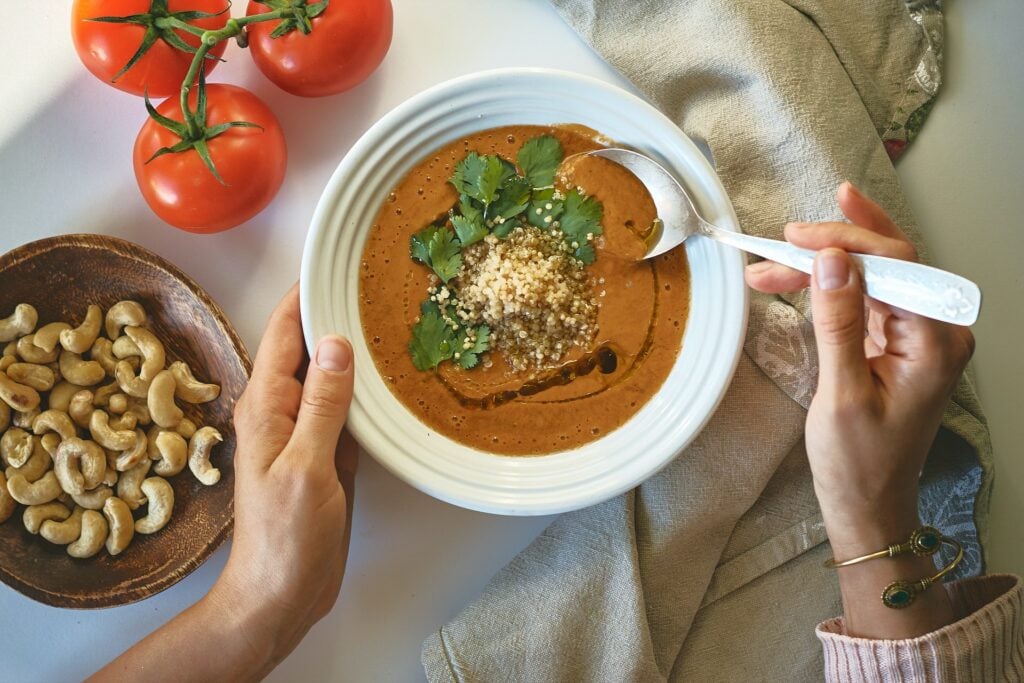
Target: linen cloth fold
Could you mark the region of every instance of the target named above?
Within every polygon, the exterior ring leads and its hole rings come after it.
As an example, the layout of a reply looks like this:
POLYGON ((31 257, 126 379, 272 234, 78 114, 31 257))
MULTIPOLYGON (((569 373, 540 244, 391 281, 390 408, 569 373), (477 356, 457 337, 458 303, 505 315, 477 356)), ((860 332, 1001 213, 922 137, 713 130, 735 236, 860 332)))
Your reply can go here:
MULTIPOLYGON (((668 467, 633 491, 603 504, 561 516, 491 581, 481 596, 423 643, 422 662, 431 681, 820 680, 823 656, 813 633, 816 624, 840 612, 837 583, 820 565, 828 552, 803 448, 804 420, 816 381, 817 366, 807 293, 782 298, 753 294, 744 354, 720 408, 699 437, 668 467)), ((850 179, 885 208, 928 259, 892 165, 923 124, 940 84, 942 21, 938 0, 557 0, 551 0, 572 27, 689 135, 707 143, 745 232, 778 239, 787 220, 842 220, 833 196, 841 180, 850 179)), ((922 478, 922 518, 963 542, 968 553, 957 576, 978 574, 991 478, 991 447, 985 422, 968 376, 958 386, 922 478)))

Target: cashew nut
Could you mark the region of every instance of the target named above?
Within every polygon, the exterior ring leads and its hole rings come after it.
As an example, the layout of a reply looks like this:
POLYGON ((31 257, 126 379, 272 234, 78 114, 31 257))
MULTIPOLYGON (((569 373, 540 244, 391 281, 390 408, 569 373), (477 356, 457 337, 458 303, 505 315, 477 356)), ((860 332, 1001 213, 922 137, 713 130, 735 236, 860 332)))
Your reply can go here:
POLYGON ((33 342, 39 348, 49 353, 54 351, 59 341, 59 337, 62 331, 68 330, 72 327, 68 324, 63 322, 53 322, 41 327, 35 332, 33 342))
POLYGON ((12 424, 16 427, 24 429, 31 429, 35 418, 40 414, 41 410, 37 407, 26 411, 15 411, 12 417, 12 424))
POLYGON ((61 331, 59 335, 60 343, 65 350, 77 354, 82 354, 89 350, 93 343, 99 335, 103 317, 101 309, 95 305, 89 305, 84 321, 79 327, 61 331))
POLYGON ((52 459, 55 455, 58 448, 62 440, 60 436, 52 432, 42 436, 40 439, 40 443, 45 451, 46 451, 52 459))
POLYGON ((140 425, 148 425, 152 423, 152 419, 147 405, 145 401, 133 397, 129 397, 127 410, 125 412, 126 414, 130 413, 136 416, 140 425))
POLYGON ((18 468, 24 466, 32 455, 34 446, 31 435, 20 428, 14 427, 6 431, 0 439, 0 455, 7 466, 18 468))
POLYGON ((27 411, 35 408, 39 405, 40 397, 36 390, 13 381, 6 374, 0 373, 0 397, 7 405, 16 410, 21 411, 27 411))
MULTIPOLYGON (((43 445, 42 439, 36 438, 33 441, 33 449, 32 454, 25 464, 19 467, 8 466, 5 474, 9 478, 15 474, 20 474, 26 478, 30 483, 36 481, 44 475, 50 468, 52 464, 52 457, 43 445)), ((59 440, 59 436, 53 433, 53 436, 59 440)))
POLYGON ((7 479, 5 473, 0 473, 0 523, 5 522, 12 515, 16 508, 17 502, 11 495, 7 489, 7 479))
POLYGON ((29 483, 23 475, 17 474, 10 478, 7 483, 7 487, 10 494, 16 501, 24 505, 38 505, 56 500, 62 491, 56 476, 52 470, 35 482, 29 483))
POLYGON ((110 418, 109 425, 112 429, 120 431, 123 430, 134 430, 138 423, 138 419, 134 413, 126 413, 114 418, 110 418))
POLYGON ((124 451, 133 448, 137 438, 134 430, 115 430, 110 427, 108 414, 101 410, 94 410, 91 416, 89 427, 93 439, 99 444, 105 448, 117 451, 124 451))
POLYGON ((40 535, 51 543, 62 545, 66 545, 78 539, 81 534, 84 509, 80 507, 76 507, 70 516, 63 521, 49 520, 42 523, 40 530, 40 535))
POLYGON ((105 450, 106 460, 104 476, 100 484, 112 488, 116 485, 118 478, 118 472, 116 469, 116 459, 118 454, 115 452, 105 450))
POLYGON ((167 370, 163 370, 153 378, 148 392, 147 403, 151 417, 157 425, 170 429, 176 427, 184 416, 183 411, 174 403, 174 397, 176 382, 173 374, 167 370))
POLYGON ((150 470, 152 463, 149 458, 142 458, 138 464, 121 474, 117 483, 117 496, 125 502, 133 511, 147 502, 146 496, 142 492, 140 486, 150 470))
POLYGON ((93 386, 103 381, 106 376, 104 369, 97 361, 87 361, 82 359, 80 353, 63 350, 60 355, 60 372, 67 381, 82 387, 93 386))
POLYGON ((115 357, 121 360, 133 358, 141 358, 143 353, 133 339, 125 335, 115 339, 112 344, 112 352, 115 357))
POLYGON ((184 468, 188 458, 188 447, 184 438, 178 433, 171 431, 161 431, 156 435, 155 444, 156 450, 160 457, 155 463, 154 472, 159 475, 166 477, 171 477, 181 472, 184 468))
POLYGON ((57 360, 60 351, 56 348, 50 351, 46 351, 35 344, 34 335, 19 338, 16 345, 17 355, 24 361, 37 364, 46 364, 57 360))
POLYGON ((71 437, 62 441, 54 457, 54 471, 62 489, 73 496, 83 494, 86 490, 96 487, 103 479, 106 469, 106 454, 96 443, 75 437, 71 437))
POLYGON ((8 342, 20 336, 28 334, 34 330, 38 320, 38 314, 35 308, 28 304, 18 304, 13 314, 6 318, 0 320, 0 342, 8 342))
POLYGON ((19 361, 18 357, 15 355, 5 355, 0 358, 0 371, 6 372, 7 368, 19 361))
POLYGON ((38 391, 48 391, 53 387, 56 379, 54 372, 47 366, 21 362, 11 364, 6 370, 6 374, 14 381, 32 388, 38 391))
POLYGON ((65 381, 59 381, 50 392, 48 402, 49 408, 69 412, 68 409, 71 397, 76 393, 82 390, 81 387, 77 386, 65 381))
POLYGON ((135 301, 126 300, 115 303, 106 313, 105 332, 111 340, 117 339, 122 327, 127 326, 139 327, 146 322, 146 314, 144 308, 135 301))
POLYGON ((109 527, 109 534, 106 540, 106 547, 109 554, 115 556, 121 553, 131 542, 134 535, 134 522, 131 510, 126 502, 117 497, 110 497, 105 501, 102 511, 109 527))
POLYGON ((114 393, 110 398, 108 402, 108 410, 112 413, 120 415, 125 413, 128 408, 128 396, 123 393, 114 393))
POLYGON ((175 431, 186 439, 191 439, 197 430, 197 426, 191 419, 184 417, 175 428, 174 431, 175 431))
POLYGON ((72 494, 73 501, 78 505, 86 509, 95 510, 101 510, 104 502, 114 494, 110 486, 103 485, 82 494, 72 494))
POLYGON ((163 345, 152 332, 143 328, 128 326, 124 331, 136 344, 140 351, 143 359, 140 370, 140 377, 147 381, 151 380, 165 368, 165 351, 163 345))
POLYGON ((136 376, 134 369, 130 363, 126 360, 121 360, 115 367, 114 375, 118 385, 122 391, 130 396, 138 398, 146 398, 151 381, 141 379, 141 376, 136 376))
POLYGON ((167 481, 159 477, 151 477, 144 480, 140 487, 148 502, 147 515, 135 521, 135 532, 143 534, 149 534, 157 532, 165 526, 170 519, 173 510, 174 498, 173 489, 167 481))
POLYGON ((72 514, 68 508, 60 503, 54 502, 38 505, 34 505, 27 507, 23 514, 23 523, 27 531, 34 535, 38 535, 40 531, 42 524, 48 520, 64 521, 72 514))
POLYGON ((0 400, 0 430, 6 430, 10 423, 11 415, 11 408, 4 402, 0 400))
POLYGON ((109 403, 109 399, 114 395, 120 392, 120 387, 116 380, 109 384, 101 386, 95 389, 94 394, 93 402, 95 406, 105 406, 109 403))
POLYGON ((176 381, 176 387, 175 394, 177 398, 189 403, 203 403, 215 400, 219 396, 220 388, 217 384, 202 383, 195 378, 189 366, 180 360, 170 364, 169 369, 172 373, 176 381))
POLYGON ((83 559, 91 557, 102 549, 108 536, 108 525, 104 515, 94 510, 89 509, 84 512, 81 525, 81 536, 67 547, 67 552, 71 557, 83 559))
POLYGON ((115 469, 119 472, 126 472, 136 467, 140 463, 144 461, 149 462, 148 453, 148 440, 144 432, 140 429, 135 429, 136 441, 134 447, 123 452, 117 456, 115 463, 115 469))
POLYGON ((70 400, 67 411, 72 420, 80 427, 88 430, 94 406, 94 393, 87 389, 82 389, 73 395, 70 400))
POLYGON ((32 427, 33 432, 37 435, 42 435, 48 432, 53 432, 58 434, 63 439, 68 439, 77 436, 77 431, 74 424, 68 414, 60 411, 50 409, 42 412, 33 420, 32 427))
POLYGON ((112 354, 112 342, 108 339, 99 336, 94 342, 91 348, 90 355, 91 360, 98 362, 104 370, 107 376, 113 376, 116 365, 118 361, 112 354))
POLYGON ((210 486, 215 484, 220 480, 221 474, 219 470, 210 464, 210 452, 215 445, 223 441, 223 437, 217 429, 209 426, 204 426, 195 432, 189 443, 189 457, 188 462, 190 470, 203 485, 210 486))

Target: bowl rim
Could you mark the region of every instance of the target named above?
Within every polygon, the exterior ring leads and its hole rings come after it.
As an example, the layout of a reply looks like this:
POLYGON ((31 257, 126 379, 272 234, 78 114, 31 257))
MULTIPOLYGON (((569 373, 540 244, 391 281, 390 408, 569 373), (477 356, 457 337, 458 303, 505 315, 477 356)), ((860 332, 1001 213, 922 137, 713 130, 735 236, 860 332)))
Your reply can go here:
MULTIPOLYGON (((193 278, 162 256, 133 242, 114 236, 92 233, 70 233, 38 239, 15 247, 0 255, 0 272, 42 254, 62 248, 97 249, 111 251, 123 258, 145 262, 181 282, 212 315, 248 375, 252 373, 252 360, 245 345, 221 307, 193 278)), ((216 533, 200 552, 173 571, 153 580, 123 591, 106 593, 84 593, 80 595, 68 596, 27 583, 0 563, 0 581, 27 597, 49 606, 72 609, 112 608, 137 602, 157 594, 173 586, 200 567, 221 547, 231 534, 234 520, 233 509, 234 498, 233 493, 229 502, 231 513, 216 533)))
MULTIPOLYGON (((316 327, 320 324, 310 292, 314 290, 319 262, 331 244, 324 240, 340 241, 348 228, 330 225, 344 182, 372 157, 381 158, 377 151, 389 138, 408 138, 412 133, 397 134, 418 111, 436 109, 447 94, 502 86, 511 80, 537 78, 574 85, 636 107, 677 136, 673 142, 685 147, 689 162, 697 166, 715 193, 718 217, 726 229, 738 230, 738 219, 716 173, 701 150, 671 120, 645 100, 603 80, 563 70, 540 68, 507 68, 472 73, 436 84, 409 98, 383 116, 355 142, 336 167, 314 211, 303 252, 300 280, 300 303, 304 335, 311 355, 318 337, 316 327)), ((409 449, 373 425, 359 398, 360 370, 357 366, 357 386, 350 414, 349 429, 360 444, 388 471, 421 491, 455 505, 484 512, 511 515, 551 514, 576 509, 604 501, 636 486, 675 459, 701 431, 716 410, 730 384, 742 350, 747 322, 749 294, 742 282, 743 255, 716 244, 712 248, 726 269, 735 271, 742 286, 734 287, 727 302, 735 309, 733 321, 722 316, 729 344, 718 354, 715 393, 701 401, 702 415, 674 431, 686 433, 657 465, 589 493, 547 500, 531 499, 522 490, 477 496, 467 490, 466 479, 446 481, 445 476, 423 478, 398 457, 381 451, 409 449), (726 357, 728 346, 732 346, 731 357, 726 357)), ((488 453, 456 442, 419 423, 434 440, 431 446, 473 452, 494 463, 494 459, 519 461, 522 467, 508 466, 514 470, 525 469, 531 461, 554 459, 591 448, 609 437, 602 437, 571 451, 535 456, 507 456, 488 453)), ((400 411, 417 418, 388 391, 400 411)), ((368 371, 382 383, 374 362, 368 371)), ((609 435, 622 431, 646 406, 618 429, 609 435)), ((477 131, 499 124, 483 122, 477 131)), ((361 326, 350 335, 361 338, 361 326)))

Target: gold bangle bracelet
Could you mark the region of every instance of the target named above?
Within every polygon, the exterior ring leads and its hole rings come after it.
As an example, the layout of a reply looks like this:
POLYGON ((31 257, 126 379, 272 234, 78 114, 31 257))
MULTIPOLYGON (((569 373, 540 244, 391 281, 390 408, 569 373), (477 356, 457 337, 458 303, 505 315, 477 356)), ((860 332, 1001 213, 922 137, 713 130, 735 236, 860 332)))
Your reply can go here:
POLYGON ((957 542, 944 536, 935 528, 928 526, 922 526, 911 534, 910 538, 905 542, 891 545, 882 550, 843 561, 838 561, 834 558, 830 558, 823 563, 826 568, 839 568, 853 565, 870 560, 897 556, 903 554, 912 553, 918 556, 928 556, 934 554, 943 542, 957 542))
POLYGON ((883 590, 881 597, 884 605, 894 609, 901 609, 910 606, 915 600, 917 595, 925 591, 934 583, 941 579, 955 568, 963 558, 964 552, 961 544, 954 539, 941 536, 941 542, 949 544, 956 548, 956 555, 953 560, 933 576, 920 579, 916 581, 898 580, 891 583, 883 590))

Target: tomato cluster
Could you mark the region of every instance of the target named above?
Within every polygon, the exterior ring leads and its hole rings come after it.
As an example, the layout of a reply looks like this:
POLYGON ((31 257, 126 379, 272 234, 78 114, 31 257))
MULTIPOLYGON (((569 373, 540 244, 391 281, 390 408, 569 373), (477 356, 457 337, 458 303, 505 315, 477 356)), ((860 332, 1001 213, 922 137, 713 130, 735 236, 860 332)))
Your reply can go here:
POLYGON ((247 47, 260 71, 280 88, 297 96, 323 96, 343 92, 361 83, 381 64, 393 37, 391 0, 269 0, 248 3, 245 18, 230 19, 228 0, 75 0, 72 12, 72 35, 77 53, 90 72, 116 88, 145 97, 151 115, 137 136, 133 156, 135 175, 144 199, 156 214, 171 225, 193 232, 215 232, 231 228, 253 217, 271 202, 283 180, 288 156, 280 123, 270 109, 250 91, 231 85, 205 85, 205 75, 216 67, 231 36, 247 47), (148 97, 169 98, 154 109, 148 97))

